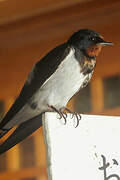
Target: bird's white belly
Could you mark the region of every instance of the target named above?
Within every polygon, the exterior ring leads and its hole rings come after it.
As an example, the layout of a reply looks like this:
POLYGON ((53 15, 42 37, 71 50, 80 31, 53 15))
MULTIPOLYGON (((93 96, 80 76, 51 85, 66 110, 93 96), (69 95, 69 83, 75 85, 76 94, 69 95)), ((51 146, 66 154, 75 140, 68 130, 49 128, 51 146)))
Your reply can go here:
POLYGON ((79 90, 82 85, 84 81, 87 77, 89 75, 86 75, 86 76, 81 73, 81 68, 79 62, 75 59, 73 50, 72 49, 70 53, 66 58, 60 65, 54 74, 47 80, 36 94, 34 99, 38 99, 38 106, 41 110, 41 107, 46 109, 46 105, 50 105, 54 106, 59 109, 60 108, 66 106, 66 105, 72 96, 79 90))

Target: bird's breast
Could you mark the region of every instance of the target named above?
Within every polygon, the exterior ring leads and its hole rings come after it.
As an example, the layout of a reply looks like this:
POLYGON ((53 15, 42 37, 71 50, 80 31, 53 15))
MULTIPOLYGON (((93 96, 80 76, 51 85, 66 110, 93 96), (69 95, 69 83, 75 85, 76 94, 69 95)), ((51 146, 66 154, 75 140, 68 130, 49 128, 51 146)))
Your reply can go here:
POLYGON ((80 67, 82 67, 81 70, 81 71, 84 75, 88 75, 92 73, 94 69, 96 64, 96 60, 94 59, 88 60, 85 56, 84 59, 84 64, 80 67))

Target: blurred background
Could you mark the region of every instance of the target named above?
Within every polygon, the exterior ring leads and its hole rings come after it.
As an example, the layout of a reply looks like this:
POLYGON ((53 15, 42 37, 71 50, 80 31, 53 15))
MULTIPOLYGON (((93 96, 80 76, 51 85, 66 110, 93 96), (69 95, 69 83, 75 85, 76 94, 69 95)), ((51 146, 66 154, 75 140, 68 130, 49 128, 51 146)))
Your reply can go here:
MULTIPOLYGON (((65 0, 25 0, 0 0, 0 116, 1 118, 10 107, 18 95, 24 83, 29 72, 34 64, 49 51, 57 45, 66 41, 72 33, 82 28, 89 28, 98 31, 106 40, 114 42, 116 46, 103 48, 101 55, 97 59, 97 66, 90 84, 75 97, 67 106, 71 109, 81 113, 112 115, 120 115, 120 0, 65 0)), ((41 128, 21 143, 10 150, 6 153, 0 156, 0 180, 47 180, 46 167, 46 160, 45 147, 41 128)), ((6 137, 0 140, 0 144, 6 137)))

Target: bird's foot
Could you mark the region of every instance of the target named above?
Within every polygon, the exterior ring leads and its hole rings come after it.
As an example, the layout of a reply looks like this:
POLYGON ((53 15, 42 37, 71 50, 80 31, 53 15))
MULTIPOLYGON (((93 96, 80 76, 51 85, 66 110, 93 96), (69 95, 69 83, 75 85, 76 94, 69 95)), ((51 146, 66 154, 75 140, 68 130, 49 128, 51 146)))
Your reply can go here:
POLYGON ((79 122, 81 119, 81 115, 79 113, 73 112, 69 109, 65 107, 64 110, 66 110, 69 114, 70 112, 72 116, 70 117, 72 118, 76 117, 77 122, 75 128, 78 127, 79 123, 79 122))
POLYGON ((67 120, 67 114, 63 111, 67 111, 67 112, 72 114, 72 117, 70 118, 72 118, 76 117, 77 121, 77 123, 75 127, 76 128, 79 124, 80 119, 81 121, 81 115, 75 112, 73 112, 69 109, 65 107, 63 107, 59 110, 54 107, 55 106, 50 106, 53 110, 59 114, 60 117, 61 118, 59 119, 64 118, 64 122, 65 120, 64 124, 66 124, 67 120))
POLYGON ((67 120, 67 114, 62 111, 62 109, 59 110, 54 107, 55 106, 50 106, 54 111, 58 113, 60 117, 59 118, 59 119, 64 118, 64 124, 66 124, 67 120))

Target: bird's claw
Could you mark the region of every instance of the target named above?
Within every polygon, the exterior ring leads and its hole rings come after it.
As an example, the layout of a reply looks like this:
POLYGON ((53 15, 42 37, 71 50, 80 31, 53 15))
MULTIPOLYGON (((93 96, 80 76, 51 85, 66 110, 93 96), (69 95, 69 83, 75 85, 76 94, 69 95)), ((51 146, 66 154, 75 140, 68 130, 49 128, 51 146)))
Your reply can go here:
POLYGON ((68 123, 67 122, 67 114, 63 112, 60 111, 59 114, 60 115, 59 119, 63 119, 62 118, 64 119, 64 124, 68 123))
POLYGON ((68 123, 67 122, 67 114, 63 112, 62 113, 62 109, 58 110, 53 106, 51 106, 52 109, 59 114, 60 117, 58 118, 61 119, 63 118, 64 120, 64 124, 68 123))
POLYGON ((81 115, 77 113, 74 112, 72 115, 72 118, 76 117, 77 123, 75 127, 75 128, 78 127, 79 123, 79 122, 81 119, 81 115))
POLYGON ((75 117, 76 117, 77 121, 77 123, 75 127, 75 128, 78 127, 79 123, 79 122, 81 119, 81 115, 75 112, 73 112, 69 109, 65 107, 66 108, 60 108, 62 109, 58 110, 53 106, 51 106, 52 109, 58 113, 60 117, 58 118, 61 119, 63 118, 65 122, 63 123, 66 124, 67 122, 67 114, 63 112, 65 110, 70 113, 71 113, 72 117, 71 115, 71 119, 75 117))
POLYGON ((66 108, 65 109, 66 111, 70 113, 71 113, 72 117, 71 115, 71 119, 75 117, 76 117, 77 121, 77 125, 76 123, 75 129, 77 126, 78 128, 79 122, 81 119, 81 115, 75 112, 72 112, 70 109, 66 108))

